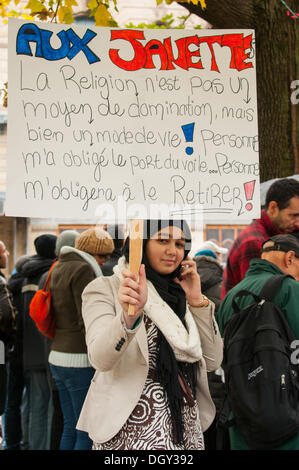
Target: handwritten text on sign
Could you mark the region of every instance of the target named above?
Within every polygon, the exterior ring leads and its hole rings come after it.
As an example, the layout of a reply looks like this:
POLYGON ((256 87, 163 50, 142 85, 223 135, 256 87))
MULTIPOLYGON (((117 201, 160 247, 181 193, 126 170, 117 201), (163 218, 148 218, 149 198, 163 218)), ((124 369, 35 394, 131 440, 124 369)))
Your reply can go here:
POLYGON ((259 169, 254 50, 252 31, 182 30, 128 30, 55 25, 9 20, 9 146, 6 215, 89 219, 100 213, 108 220, 120 215, 115 212, 135 210, 137 206, 145 211, 143 216, 148 218, 150 208, 165 205, 175 217, 192 212, 203 212, 206 219, 249 218, 259 215, 259 169))

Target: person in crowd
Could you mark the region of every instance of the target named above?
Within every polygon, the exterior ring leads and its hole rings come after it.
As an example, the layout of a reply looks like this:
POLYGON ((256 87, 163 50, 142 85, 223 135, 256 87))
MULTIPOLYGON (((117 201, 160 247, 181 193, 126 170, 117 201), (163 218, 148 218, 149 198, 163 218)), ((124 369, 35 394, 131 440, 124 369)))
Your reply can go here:
POLYGON ((124 234, 121 226, 117 225, 107 225, 106 230, 110 235, 113 240, 115 248, 109 260, 108 259, 102 267, 102 271, 104 276, 109 276, 113 274, 113 267, 117 264, 119 259, 122 255, 122 250, 124 242, 124 234))
POLYGON ((52 411, 51 391, 48 362, 48 340, 38 330, 35 323, 30 317, 29 312, 31 300, 38 289, 41 276, 50 268, 56 258, 55 249, 57 236, 50 234, 44 234, 37 237, 34 241, 36 254, 23 264, 21 271, 25 278, 22 287, 22 293, 23 307, 21 312, 23 329, 23 361, 25 388, 28 394, 28 420, 25 432, 28 437, 29 450, 48 450, 50 444, 49 427, 52 411))
POLYGON ((183 221, 152 220, 144 222, 143 256, 138 279, 128 268, 130 242, 127 237, 123 255, 114 269, 114 276, 98 278, 88 285, 82 294, 83 304, 82 310, 86 331, 87 347, 90 361, 96 371, 83 407, 77 427, 89 433, 93 443, 93 450, 141 450, 176 449, 200 450, 204 448, 203 431, 208 428, 215 416, 215 407, 210 396, 207 379, 207 370, 217 369, 222 362, 222 341, 214 317, 214 304, 202 295, 200 281, 194 261, 188 256, 191 244, 191 235, 188 225, 183 221), (129 305, 134 307, 133 315, 128 315, 129 305))
MULTIPOLYGON (((223 267, 220 260, 221 255, 227 253, 228 249, 220 247, 215 243, 209 240, 203 243, 199 246, 198 250, 193 258, 196 264, 197 271, 200 277, 202 291, 215 305, 215 315, 216 315, 221 302, 221 293, 223 277, 223 267)), ((223 379, 223 370, 220 368, 215 371, 208 372, 208 381, 211 395, 216 407, 216 416, 212 424, 204 434, 206 450, 216 450, 216 425, 218 416, 222 406, 225 395, 225 385, 223 379)), ((228 436, 226 436, 225 443, 225 448, 228 449, 229 442, 228 440, 228 436)))
POLYGON ((221 254, 226 254, 228 250, 219 246, 211 241, 205 241, 199 248, 194 257, 194 259, 198 273, 200 277, 202 291, 215 305, 215 313, 217 313, 221 300, 221 293, 223 277, 223 272, 224 270, 219 258, 221 254))
POLYGON ((206 240, 199 246, 197 251, 194 256, 198 256, 200 251, 201 253, 199 254, 204 254, 201 252, 206 251, 208 251, 208 253, 204 253, 211 257, 211 252, 213 253, 213 257, 221 262, 221 256, 228 253, 228 249, 220 246, 211 240, 206 240))
POLYGON ((265 204, 265 208, 261 214, 261 218, 254 221, 239 234, 230 249, 226 266, 224 272, 222 291, 222 300, 228 291, 243 279, 248 269, 251 259, 260 257, 262 243, 271 236, 284 233, 291 233, 299 228, 299 181, 291 178, 283 178, 274 182, 267 191, 265 204))
POLYGON ((59 261, 52 271, 50 286, 51 298, 56 324, 55 336, 52 342, 49 360, 52 376, 57 386, 64 424, 59 449, 64 450, 89 450, 92 444, 86 432, 76 430, 76 425, 89 385, 94 373, 88 359, 85 337, 85 330, 81 311, 82 303, 81 296, 84 288, 93 280, 102 275, 101 267, 114 250, 113 242, 109 234, 104 230, 93 228, 84 231, 76 238, 75 247, 63 246, 59 254, 59 261))
MULTIPOLYGON (((232 302, 233 296, 242 290, 247 290, 258 293, 260 292, 265 283, 272 275, 287 274, 293 276, 284 280, 274 299, 274 303, 279 307, 284 314, 297 340, 299 339, 299 322, 298 309, 299 287, 299 241, 292 235, 286 234, 272 236, 263 243, 261 250, 261 259, 255 259, 250 262, 250 266, 246 274, 244 279, 229 291, 222 302, 217 314, 217 320, 222 336, 227 322, 234 313, 232 302)), ((246 450, 248 447, 243 438, 237 426, 233 425, 229 431, 232 450, 246 450)), ((274 450, 299 450, 299 431, 295 436, 288 440, 282 445, 274 450)), ((236 300, 241 309, 252 303, 252 296, 244 296, 236 300)))
MULTIPOLYGON (((75 243, 76 239, 80 234, 79 232, 69 229, 71 230, 63 230, 57 238, 55 248, 55 253, 57 260, 58 258, 62 247, 65 246, 75 247, 75 243)), ((48 275, 48 271, 47 271, 41 276, 39 284, 39 289, 43 287, 46 281, 48 275)))
MULTIPOLYGON (((60 404, 59 396, 57 387, 55 382, 52 377, 52 374, 50 373, 51 384, 52 388, 52 393, 53 413, 51 427, 51 433, 50 450, 58 450, 60 445, 60 441, 62 436, 63 430, 63 416, 60 404)), ((80 233, 74 230, 63 230, 57 238, 56 243, 55 253, 58 259, 59 258, 61 249, 65 246, 75 247, 75 242, 78 237, 80 233)), ((47 271, 41 279, 40 288, 44 286, 48 275, 47 271)), ((51 342, 49 340, 49 351, 50 353, 51 342)))
POLYGON ((4 242, 0 240, 0 414, 3 414, 5 406, 7 388, 7 376, 6 365, 7 353, 14 341, 16 329, 16 312, 12 300, 12 296, 7 284, 6 278, 4 274, 1 270, 7 267, 9 253, 4 242))
POLYGON ((20 450, 27 445, 23 437, 21 413, 22 400, 24 387, 23 352, 23 332, 22 321, 23 317, 22 313, 23 309, 23 305, 22 288, 24 280, 24 275, 22 272, 22 266, 30 259, 30 255, 24 255, 19 258, 15 264, 15 268, 11 276, 8 281, 8 286, 12 296, 14 306, 17 312, 16 319, 16 332, 13 345, 8 355, 7 366, 7 394, 4 415, 2 418, 5 424, 4 429, 4 450, 20 450))

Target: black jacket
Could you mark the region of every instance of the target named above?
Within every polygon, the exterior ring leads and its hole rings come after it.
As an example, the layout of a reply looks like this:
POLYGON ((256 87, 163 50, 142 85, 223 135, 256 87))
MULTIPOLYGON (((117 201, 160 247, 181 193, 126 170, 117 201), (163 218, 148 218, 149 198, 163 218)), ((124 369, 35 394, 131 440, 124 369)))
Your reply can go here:
POLYGON ((215 306, 216 313, 220 305, 221 299, 221 292, 223 276, 224 271, 222 266, 217 260, 210 256, 200 255, 193 258, 196 263, 198 273, 200 276, 202 291, 210 300, 214 302, 215 306))
POLYGON ((6 395, 6 380, 7 382, 6 364, 8 352, 13 346, 16 330, 15 326, 16 316, 16 312, 13 303, 12 296, 9 290, 5 277, 0 270, 0 414, 3 414, 5 405, 6 395))
POLYGON ((10 362, 17 366, 22 366, 23 362, 22 356, 23 354, 23 315, 22 313, 23 309, 23 305, 22 288, 24 280, 24 275, 19 272, 14 272, 11 276, 8 281, 8 286, 10 291, 12 295, 14 305, 17 313, 16 316, 16 333, 13 346, 8 354, 10 362))
POLYGON ((39 282, 42 275, 49 270, 55 259, 50 259, 41 257, 38 255, 33 255, 22 267, 21 272, 24 277, 24 280, 22 288, 22 316, 23 338, 23 363, 24 369, 47 369, 48 365, 49 340, 40 333, 37 328, 34 321, 30 318, 29 311, 30 303, 35 293, 39 288, 39 282))
POLYGON ((106 262, 105 262, 104 266, 101 267, 102 272, 104 276, 109 276, 114 274, 113 269, 113 268, 118 262, 119 258, 123 255, 122 250, 117 248, 118 249, 115 249, 111 255, 110 259, 106 262))
POLYGON ((5 343, 9 341, 11 337, 15 334, 16 314, 15 309, 13 303, 12 296, 10 291, 5 277, 0 270, 0 330, 2 337, 5 343))

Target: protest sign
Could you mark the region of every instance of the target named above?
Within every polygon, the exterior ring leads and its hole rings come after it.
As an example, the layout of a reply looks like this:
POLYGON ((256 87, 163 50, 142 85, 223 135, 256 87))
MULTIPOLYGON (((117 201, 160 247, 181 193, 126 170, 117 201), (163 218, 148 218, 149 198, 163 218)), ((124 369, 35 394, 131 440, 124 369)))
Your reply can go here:
POLYGON ((176 218, 199 214, 209 221, 217 220, 250 219, 260 215, 258 140, 254 37, 253 30, 153 30, 102 28, 32 22, 9 19, 9 102, 7 182, 5 213, 11 216, 84 219, 100 218, 107 222, 158 217, 168 215, 176 218))

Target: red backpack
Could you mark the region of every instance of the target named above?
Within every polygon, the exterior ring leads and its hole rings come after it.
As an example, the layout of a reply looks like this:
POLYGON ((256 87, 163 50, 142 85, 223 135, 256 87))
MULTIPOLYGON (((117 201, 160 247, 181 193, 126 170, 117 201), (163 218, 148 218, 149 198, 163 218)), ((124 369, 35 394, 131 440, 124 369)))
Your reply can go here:
POLYGON ((50 279, 52 271, 54 267, 59 261, 55 261, 52 265, 50 269, 45 283, 42 289, 38 290, 33 297, 31 301, 30 306, 29 312, 30 316, 34 321, 39 331, 45 336, 51 339, 53 339, 55 335, 55 318, 52 313, 51 308, 51 295, 49 287, 50 279))

